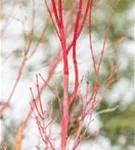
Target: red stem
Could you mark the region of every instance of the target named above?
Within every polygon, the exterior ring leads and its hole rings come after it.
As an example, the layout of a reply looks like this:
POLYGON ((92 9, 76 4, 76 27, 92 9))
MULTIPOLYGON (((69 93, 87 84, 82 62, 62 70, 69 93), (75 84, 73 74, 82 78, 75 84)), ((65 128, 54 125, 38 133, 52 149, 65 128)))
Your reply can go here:
POLYGON ((75 79, 75 84, 73 92, 71 98, 70 96, 69 104, 72 103, 72 102, 75 98, 77 91, 78 91, 79 79, 78 66, 76 56, 77 58, 76 53, 76 45, 78 33, 77 31, 78 31, 79 24, 82 8, 82 4, 83 0, 80 0, 79 3, 78 9, 76 17, 75 26, 74 30, 73 43, 73 48, 72 55, 74 67, 75 79))
POLYGON ((54 0, 51 0, 52 2, 53 11, 54 13, 57 25, 61 24, 60 23, 58 16, 58 15, 55 2, 54 0))

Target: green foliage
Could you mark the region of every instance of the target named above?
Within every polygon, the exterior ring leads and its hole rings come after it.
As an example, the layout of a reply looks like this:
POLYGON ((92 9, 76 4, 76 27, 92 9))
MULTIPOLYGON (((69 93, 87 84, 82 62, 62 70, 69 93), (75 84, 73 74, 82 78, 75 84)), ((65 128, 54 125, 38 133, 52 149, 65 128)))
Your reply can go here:
POLYGON ((9 125, 6 125, 5 123, 6 119, 3 118, 4 128, 5 126, 4 134, 3 135, 3 139, 1 143, 3 144, 1 145, 7 149, 5 150, 14 150, 15 144, 14 146, 15 142, 15 138, 17 129, 17 126, 13 120, 11 121, 9 125))
POLYGON ((116 10, 115 11, 116 4, 119 1, 115 0, 104 0, 100 1, 96 1, 95 6, 94 4, 92 18, 93 19, 92 24, 92 31, 95 32, 96 36, 97 36, 101 39, 103 38, 100 38, 104 36, 104 32, 106 29, 108 25, 110 17, 112 17, 112 22, 110 30, 108 36, 108 40, 110 40, 112 42, 117 41, 120 37, 125 36, 125 35, 131 37, 129 38, 134 38, 129 33, 130 30, 133 25, 133 20, 129 15, 129 13, 128 13, 130 9, 134 9, 132 7, 134 3, 134 0, 132 1, 125 0, 121 0, 116 10), (101 13, 102 11, 102 15, 101 13))
MULTIPOLYGON (((82 109, 82 105, 80 103, 79 98, 78 96, 74 102, 70 104, 69 109, 69 117, 70 117, 69 121, 68 136, 76 137, 81 124, 80 118, 83 112, 82 109)), ((62 114, 61 116, 62 111, 60 107, 60 106, 59 102, 57 98, 54 98, 52 103, 53 111, 53 117, 60 126, 62 119, 62 114)), ((91 135, 85 126, 83 126, 80 131, 80 136, 84 138, 83 139, 87 140, 92 138, 94 136, 92 135, 91 135)), ((58 86, 59 92, 59 97, 61 100, 61 104, 63 100, 63 89, 60 84, 59 88, 58 86)), ((69 92, 69 96, 71 95, 69 92)))
MULTIPOLYGON (((134 145, 135 145, 134 136, 135 138, 135 118, 134 120, 135 112, 135 108, 134 103, 133 103, 128 106, 127 107, 127 108, 123 110, 122 111, 120 107, 116 110, 112 112, 106 113, 100 115, 100 118, 103 124, 101 130, 101 134, 109 138, 111 141, 113 145, 119 144, 119 140, 120 136, 124 136, 125 138, 125 142, 123 146, 134 145)), ((98 110, 98 111, 109 108, 108 107, 108 104, 104 101, 98 110)), ((117 105, 119 104, 114 104, 117 105)))

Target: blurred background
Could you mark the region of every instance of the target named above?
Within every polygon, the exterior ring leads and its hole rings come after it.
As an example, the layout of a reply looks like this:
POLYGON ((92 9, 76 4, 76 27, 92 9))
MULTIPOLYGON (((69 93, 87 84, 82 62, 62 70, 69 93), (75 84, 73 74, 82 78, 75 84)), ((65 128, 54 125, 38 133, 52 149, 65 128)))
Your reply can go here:
MULTIPOLYGON (((135 11, 135 0, 122 0, 116 12, 114 9, 117 0, 95 0, 93 5, 92 20, 92 29, 93 43, 95 54, 99 55, 97 50, 101 48, 104 37, 104 33, 111 15, 113 14, 113 21, 108 36, 106 47, 106 53, 102 65, 100 77, 101 81, 103 80, 109 72, 113 64, 118 69, 115 73, 115 79, 113 83, 109 88, 104 100, 97 108, 94 113, 94 123, 91 124, 90 130, 91 138, 83 143, 79 149, 103 150, 135 150, 135 95, 134 90, 135 78, 134 73, 135 65, 134 61, 135 53, 134 41, 135 31, 134 25, 135 11)), ((31 96, 29 91, 29 87, 34 87, 36 83, 35 76, 36 73, 40 73, 47 77, 49 69, 49 64, 51 63, 59 48, 59 42, 51 20, 50 20, 45 6, 44 1, 36 1, 16 0, 8 1, 10 0, 3 0, 0 4, 0 25, 1 31, 0 44, 1 54, 0 58, 1 62, 1 76, 0 80, 1 86, 1 90, 0 104, 1 108, 7 100, 11 92, 24 56, 24 52, 25 46, 30 44, 30 53, 32 56, 27 62, 23 70, 14 94, 6 110, 0 119, 0 143, 5 146, 7 150, 15 150, 15 138, 18 126, 25 118, 30 108, 31 96), (37 40, 39 44, 34 54, 33 53, 35 45, 36 47, 37 40), (41 33, 44 33, 42 39, 39 40, 41 33), (32 32, 32 28, 34 28, 34 32, 32 32)), ((78 61, 81 76, 86 76, 89 71, 89 82, 94 83, 92 64, 90 55, 88 51, 89 47, 88 34, 88 24, 86 24, 78 43, 78 61)), ((39 139, 39 133, 35 121, 31 119, 31 120, 26 128, 23 139, 22 150, 34 150, 38 149, 37 145, 41 145, 42 150, 42 143, 39 139)), ((59 89, 61 88, 62 70, 62 63, 60 62, 57 66, 54 75, 49 83, 55 86, 59 89)), ((42 93, 42 98, 48 100, 55 100, 55 98, 48 89, 42 93)), ((64 1, 64 9, 66 10, 70 9, 72 5, 72 1, 64 1)), ((72 30, 73 21, 71 21, 70 25, 72 30)), ((73 82, 71 78, 71 88, 73 82)), ((71 73, 73 68, 71 64, 71 73)))

